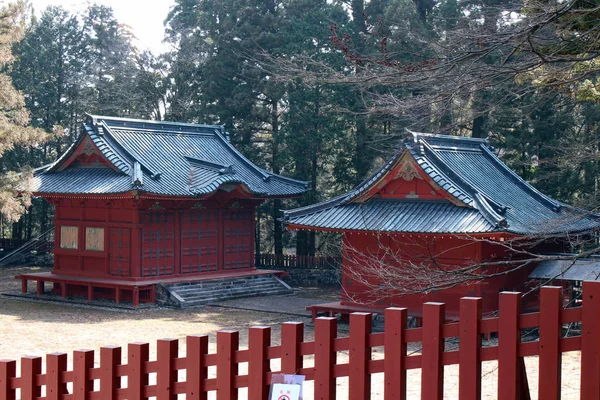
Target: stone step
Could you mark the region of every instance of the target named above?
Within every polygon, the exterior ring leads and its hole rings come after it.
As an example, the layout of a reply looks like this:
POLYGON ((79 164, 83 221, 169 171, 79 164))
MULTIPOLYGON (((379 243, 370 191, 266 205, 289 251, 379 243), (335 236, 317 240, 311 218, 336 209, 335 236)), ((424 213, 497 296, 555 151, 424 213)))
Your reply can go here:
POLYGON ((270 295, 275 293, 280 294, 291 294, 294 292, 284 288, 272 288, 269 290, 256 290, 236 291, 213 293, 207 293, 187 296, 181 298, 186 302, 196 300, 200 300, 210 298, 219 298, 223 299, 232 297, 233 296, 240 296, 244 297, 246 295, 250 296, 263 295, 270 295))
POLYGON ((176 289, 177 293, 181 295, 185 295, 188 293, 196 293, 204 291, 206 292, 236 289, 243 290, 246 288, 260 288, 281 287, 281 285, 277 283, 269 282, 263 282, 253 285, 242 285, 222 286, 209 288, 203 287, 192 287, 188 289, 176 289))

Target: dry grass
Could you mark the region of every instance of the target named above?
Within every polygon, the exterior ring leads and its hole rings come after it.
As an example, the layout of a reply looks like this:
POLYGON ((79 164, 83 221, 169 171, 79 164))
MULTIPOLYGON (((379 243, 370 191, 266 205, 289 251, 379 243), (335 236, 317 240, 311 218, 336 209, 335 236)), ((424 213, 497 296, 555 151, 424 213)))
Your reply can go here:
MULTIPOLYGON (((151 359, 155 358, 155 340, 167 337, 181 339, 190 334, 210 334, 212 352, 216 343, 213 335, 219 330, 228 329, 240 330, 240 347, 247 347, 246 329, 251 326, 264 325, 273 326, 273 344, 279 343, 279 324, 289 320, 291 316, 264 312, 207 307, 190 310, 162 309, 148 309, 137 311, 125 311, 14 300, 9 298, 0 298, 0 358, 16 359, 28 355, 43 355, 53 352, 70 352, 76 349, 90 349, 97 350, 104 345, 118 345, 123 347, 125 357, 127 343, 141 341, 151 343, 151 359)), ((563 399, 579 399, 579 352, 570 352, 563 355, 563 399)), ((486 362, 483 366, 484 381, 483 386, 483 399, 495 399, 497 395, 497 362, 486 362)), ((20 283, 12 277, 21 272, 32 272, 31 268, 2 268, 0 272, 0 293, 15 292, 20 289, 20 283)), ((445 399, 454 399, 458 397, 458 366, 448 366, 445 370, 445 399)), ((527 357, 526 362, 532 398, 537 399, 537 357, 527 357)), ((409 398, 419 398, 421 379, 419 369, 408 372, 409 384, 409 398)), ((321 301, 332 301, 331 291, 312 288, 303 291, 304 295, 317 297, 321 301)), ((381 399, 383 394, 382 374, 375 374, 373 378, 372 399, 381 399)), ((340 399, 347 398, 348 378, 339 378, 338 391, 340 399)), ((314 332, 309 318, 293 318, 306 323, 305 340, 312 340, 314 332)), ((305 387, 305 399, 311 398, 312 382, 306 382, 305 387)), ((338 362, 343 363, 348 361, 348 351, 338 353, 338 362)), ((382 349, 374 349, 373 358, 383 358, 382 349)), ((340 325, 340 335, 347 336, 347 325, 340 325)), ((313 362, 312 357, 305 357, 305 366, 310 367, 313 362)), ((180 339, 181 353, 185 355, 185 342, 180 339)), ((278 369, 278 361, 272 361, 272 368, 278 369)), ((409 348, 413 351, 418 350, 418 343, 409 348)), ((246 392, 240 391, 240 398, 246 398, 246 392)))

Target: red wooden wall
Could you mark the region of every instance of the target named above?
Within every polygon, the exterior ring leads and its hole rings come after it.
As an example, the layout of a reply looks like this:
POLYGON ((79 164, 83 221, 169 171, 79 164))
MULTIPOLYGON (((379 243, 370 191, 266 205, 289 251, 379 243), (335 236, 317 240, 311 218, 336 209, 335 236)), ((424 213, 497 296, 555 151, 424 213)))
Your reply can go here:
POLYGON ((207 273, 227 270, 254 269, 254 213, 256 202, 248 201, 235 202, 232 208, 216 201, 207 201, 202 204, 196 201, 113 199, 87 199, 64 198, 48 200, 55 206, 55 263, 53 273, 57 274, 103 278, 134 279, 207 273), (103 251, 86 250, 85 232, 88 227, 103 228, 105 238, 103 251), (78 249, 61 248, 61 229, 64 225, 78 228, 78 249))

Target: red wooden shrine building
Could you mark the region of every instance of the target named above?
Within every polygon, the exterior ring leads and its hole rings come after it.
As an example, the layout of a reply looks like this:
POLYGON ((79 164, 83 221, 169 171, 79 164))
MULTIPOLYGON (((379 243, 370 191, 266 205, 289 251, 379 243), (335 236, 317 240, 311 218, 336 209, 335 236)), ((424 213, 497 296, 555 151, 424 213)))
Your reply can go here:
POLYGON ((89 298, 104 297, 119 301, 153 302, 157 282, 192 281, 200 277, 225 277, 259 274, 254 265, 255 209, 264 199, 296 196, 307 190, 307 184, 267 172, 253 164, 233 147, 223 127, 219 126, 147 121, 96 116, 89 116, 74 144, 54 163, 37 171, 34 177, 34 194, 43 197, 55 207, 55 232, 54 269, 49 273, 19 275, 26 293, 28 280, 36 280, 38 293, 44 290, 44 282, 54 282, 53 290, 65 296, 82 295, 89 298))
MULTIPOLYGON (((597 229, 600 225, 598 217, 549 198, 523 180, 498 159, 484 139, 413 133, 412 138, 404 142, 401 150, 372 176, 349 193, 319 204, 283 212, 288 229, 301 229, 343 232, 342 302, 313 306, 313 316, 318 311, 329 313, 376 309, 392 306, 407 307, 412 315, 419 316, 423 301, 446 302, 447 314, 457 316, 460 296, 483 297, 483 312, 498 310, 498 293, 505 290, 526 291, 534 264, 515 269, 523 255, 510 251, 508 244, 520 247, 525 243, 532 252, 564 252, 566 242, 560 238, 569 234, 597 229), (477 278, 477 274, 498 275, 482 280, 477 278), (469 273, 474 275, 470 282, 462 282, 469 273), (451 271, 466 270, 453 278, 451 271), (533 242, 525 238, 536 238, 535 247, 529 248, 533 242), (475 267, 487 263, 484 268, 475 267)), ((535 299, 524 307, 537 307, 535 299)))

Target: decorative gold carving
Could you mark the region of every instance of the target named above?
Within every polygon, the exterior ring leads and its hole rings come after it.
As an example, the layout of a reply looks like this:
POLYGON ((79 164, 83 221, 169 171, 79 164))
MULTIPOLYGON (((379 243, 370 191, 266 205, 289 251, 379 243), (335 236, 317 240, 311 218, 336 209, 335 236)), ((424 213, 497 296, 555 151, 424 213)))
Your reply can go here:
POLYGON ((197 202, 190 208, 193 209, 201 210, 206 208, 201 202, 197 202))
POLYGON ((244 207, 237 201, 233 202, 229 207, 231 209, 240 209, 244 207))
POLYGON ((150 210, 165 210, 165 209, 157 200, 150 208, 150 210))
POLYGON ((400 178, 406 181, 411 181, 414 179, 418 179, 423 180, 418 171, 416 166, 410 161, 405 161, 399 170, 395 178, 395 179, 400 178))

